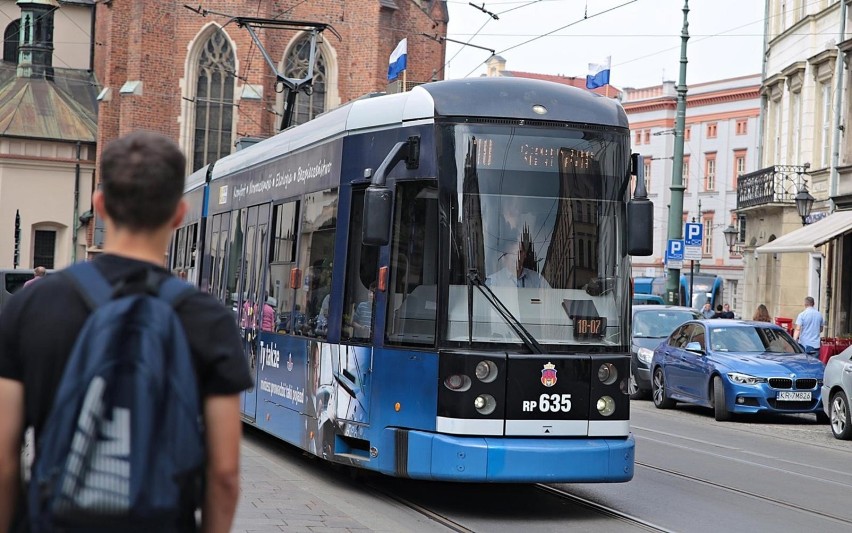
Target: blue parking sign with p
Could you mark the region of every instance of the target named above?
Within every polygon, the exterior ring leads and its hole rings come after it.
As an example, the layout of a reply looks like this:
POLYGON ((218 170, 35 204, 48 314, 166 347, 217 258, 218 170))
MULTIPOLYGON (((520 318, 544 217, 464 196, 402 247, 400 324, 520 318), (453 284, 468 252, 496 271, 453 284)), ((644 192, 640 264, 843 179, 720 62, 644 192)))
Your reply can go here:
POLYGON ((667 244, 666 261, 682 261, 684 253, 684 241, 677 239, 670 239, 667 244))
POLYGON ((684 242, 686 246, 702 246, 703 240, 703 225, 699 223, 687 223, 685 226, 685 234, 684 242))

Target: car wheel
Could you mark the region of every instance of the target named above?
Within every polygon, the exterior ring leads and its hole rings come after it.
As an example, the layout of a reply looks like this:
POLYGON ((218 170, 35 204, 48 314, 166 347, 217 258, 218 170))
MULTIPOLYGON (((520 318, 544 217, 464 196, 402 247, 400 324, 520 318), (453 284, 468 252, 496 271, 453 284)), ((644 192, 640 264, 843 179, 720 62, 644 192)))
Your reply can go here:
POLYGON ((732 413, 727 409, 724 385, 721 377, 715 376, 713 382, 713 403, 715 420, 720 421, 729 421, 732 417, 732 413))
POLYGON ((631 368, 630 374, 628 380, 628 392, 630 399, 637 400, 642 400, 647 399, 647 391, 639 388, 638 384, 635 377, 633 370, 631 368))
POLYGON ((836 439, 848 440, 852 439, 852 424, 850 421, 850 412, 848 399, 843 391, 838 391, 831 397, 830 410, 830 423, 832 431, 836 439))
POLYGON ((655 407, 659 409, 669 409, 675 406, 675 401, 666 397, 665 390, 665 379, 662 367, 657 367, 654 371, 652 379, 652 396, 655 407))

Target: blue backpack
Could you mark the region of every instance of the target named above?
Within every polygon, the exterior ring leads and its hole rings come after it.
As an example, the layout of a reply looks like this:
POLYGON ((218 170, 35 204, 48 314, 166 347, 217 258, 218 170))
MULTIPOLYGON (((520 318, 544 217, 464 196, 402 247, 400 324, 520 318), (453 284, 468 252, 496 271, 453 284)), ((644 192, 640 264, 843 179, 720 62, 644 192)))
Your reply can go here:
POLYGON ((33 531, 116 529, 135 530, 174 525, 181 516, 191 512, 199 505, 205 452, 199 395, 190 349, 184 330, 174 308, 196 289, 179 280, 149 271, 142 290, 125 294, 113 289, 92 263, 81 263, 65 270, 92 311, 77 338, 63 374, 51 411, 40 435, 28 493, 29 518, 33 531))

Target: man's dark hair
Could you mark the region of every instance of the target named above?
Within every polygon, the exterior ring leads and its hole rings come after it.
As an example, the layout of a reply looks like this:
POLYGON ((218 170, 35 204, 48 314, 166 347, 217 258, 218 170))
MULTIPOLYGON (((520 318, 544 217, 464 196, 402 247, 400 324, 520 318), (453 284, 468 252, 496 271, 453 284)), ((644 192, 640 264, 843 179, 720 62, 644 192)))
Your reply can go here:
POLYGON ((160 134, 148 131, 135 131, 112 142, 105 148, 101 156, 101 184, 106 212, 117 226, 132 230, 153 230, 166 224, 173 215, 183 193, 184 184, 185 158, 177 145, 170 139, 160 134))

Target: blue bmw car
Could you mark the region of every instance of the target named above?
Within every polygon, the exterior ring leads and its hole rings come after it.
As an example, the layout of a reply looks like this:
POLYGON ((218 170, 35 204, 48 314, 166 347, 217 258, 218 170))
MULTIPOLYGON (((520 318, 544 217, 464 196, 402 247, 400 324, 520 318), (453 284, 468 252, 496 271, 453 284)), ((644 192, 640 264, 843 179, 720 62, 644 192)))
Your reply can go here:
POLYGON ((655 349, 651 362, 651 385, 654 404, 659 409, 671 408, 679 401, 713 408, 716 420, 730 420, 735 413, 775 412, 780 413, 814 413, 819 421, 824 421, 821 403, 821 387, 823 380, 824 367, 816 355, 807 355, 785 330, 772 324, 760 322, 715 319, 689 321, 680 326, 662 343, 655 349))

